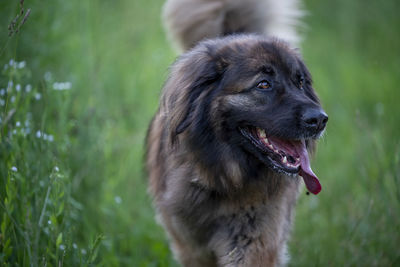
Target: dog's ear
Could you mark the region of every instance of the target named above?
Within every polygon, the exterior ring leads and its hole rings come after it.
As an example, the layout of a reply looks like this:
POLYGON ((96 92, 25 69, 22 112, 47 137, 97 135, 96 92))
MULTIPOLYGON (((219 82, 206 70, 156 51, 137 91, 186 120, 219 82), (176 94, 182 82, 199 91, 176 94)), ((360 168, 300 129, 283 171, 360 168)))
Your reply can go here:
POLYGON ((227 64, 219 58, 207 48, 195 49, 185 54, 178 59, 172 67, 170 75, 163 89, 163 96, 162 96, 164 108, 167 113, 167 117, 169 128, 170 142, 174 143, 178 135, 184 132, 192 123, 198 108, 205 96, 215 89, 227 64))

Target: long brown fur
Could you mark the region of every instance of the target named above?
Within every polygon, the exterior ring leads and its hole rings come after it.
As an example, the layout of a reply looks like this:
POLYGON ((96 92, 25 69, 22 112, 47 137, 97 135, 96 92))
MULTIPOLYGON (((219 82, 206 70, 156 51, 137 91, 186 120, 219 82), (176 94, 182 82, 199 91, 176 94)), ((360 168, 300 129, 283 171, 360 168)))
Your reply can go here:
MULTIPOLYGON (((253 152, 250 144, 239 133, 238 128, 244 123, 260 124, 273 135, 291 137, 302 136, 303 132, 295 127, 296 121, 305 107, 319 107, 319 101, 311 85, 311 77, 297 52, 284 42, 256 35, 233 35, 228 37, 201 42, 179 58, 171 67, 169 76, 162 90, 159 108, 152 121, 147 136, 147 155, 146 164, 149 175, 149 191, 153 197, 158 216, 169 236, 172 249, 178 261, 184 266, 276 266, 285 264, 287 257, 286 243, 289 235, 301 179, 297 176, 276 172, 253 152), (253 89, 254 85, 271 67, 276 73, 276 89, 279 93, 272 104, 266 94, 253 89), (297 89, 291 79, 299 73, 304 76, 306 83, 303 91, 297 89)), ((185 39, 185 49, 189 48, 202 37, 185 39)), ((307 145, 310 152, 314 146, 314 139, 308 139, 307 145)))

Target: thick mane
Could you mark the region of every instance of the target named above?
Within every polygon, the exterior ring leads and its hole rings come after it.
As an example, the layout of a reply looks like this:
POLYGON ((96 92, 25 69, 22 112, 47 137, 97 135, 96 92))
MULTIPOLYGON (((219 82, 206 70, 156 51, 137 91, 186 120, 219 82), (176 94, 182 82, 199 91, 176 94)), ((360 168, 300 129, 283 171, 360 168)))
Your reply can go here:
POLYGON ((228 68, 234 70, 238 68, 235 64, 246 59, 246 55, 258 50, 264 42, 269 43, 272 50, 276 46, 286 49, 285 43, 272 38, 267 38, 254 35, 244 35, 233 35, 220 39, 203 41, 194 48, 180 57, 171 67, 170 76, 163 89, 159 113, 165 126, 164 131, 166 148, 181 158, 181 162, 189 161, 195 163, 197 171, 201 172, 197 177, 205 177, 199 183, 208 188, 225 193, 241 188, 247 179, 263 176, 270 172, 268 168, 259 162, 249 159, 249 155, 238 146, 244 141, 236 136, 229 136, 230 132, 237 131, 236 126, 228 131, 224 130, 232 126, 226 125, 228 119, 240 120, 240 114, 234 115, 224 110, 225 103, 220 102, 220 97, 224 94, 225 86, 225 81, 235 81, 235 76, 227 73, 228 68))

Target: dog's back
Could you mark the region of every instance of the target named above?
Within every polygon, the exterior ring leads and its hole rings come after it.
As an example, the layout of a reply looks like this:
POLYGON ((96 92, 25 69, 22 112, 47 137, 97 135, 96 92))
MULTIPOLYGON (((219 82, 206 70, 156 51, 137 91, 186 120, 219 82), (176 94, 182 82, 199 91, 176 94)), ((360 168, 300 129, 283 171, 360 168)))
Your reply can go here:
POLYGON ((169 38, 182 50, 187 50, 195 45, 201 40, 211 38, 218 37, 234 33, 254 33, 263 34, 280 38, 296 46, 300 40, 296 27, 299 23, 299 19, 303 13, 300 8, 300 4, 298 0, 168 0, 164 6, 163 15, 164 22, 169 38))

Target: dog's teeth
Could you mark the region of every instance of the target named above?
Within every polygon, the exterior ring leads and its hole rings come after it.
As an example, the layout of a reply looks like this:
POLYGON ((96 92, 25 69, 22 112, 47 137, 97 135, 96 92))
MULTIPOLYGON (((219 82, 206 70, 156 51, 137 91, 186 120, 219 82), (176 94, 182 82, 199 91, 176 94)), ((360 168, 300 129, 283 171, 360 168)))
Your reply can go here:
POLYGON ((263 129, 257 128, 258 133, 261 138, 265 138, 266 136, 265 130, 263 129))
POLYGON ((287 165, 292 168, 296 168, 300 165, 292 164, 288 163, 287 165))
POLYGON ((288 164, 287 159, 287 158, 285 155, 283 158, 283 161, 281 161, 285 164, 288 164))

